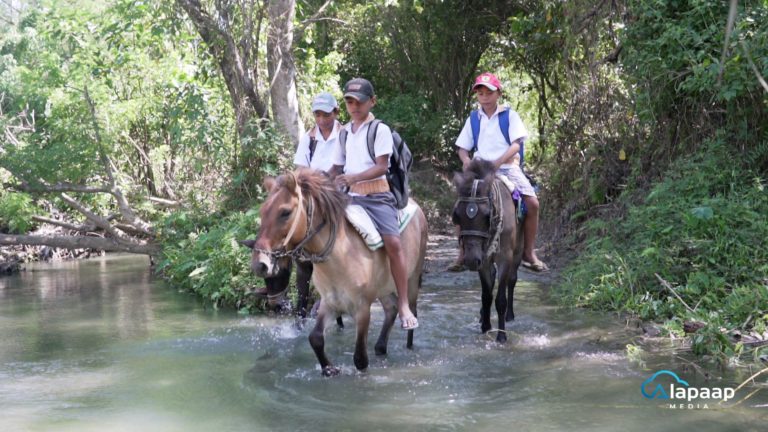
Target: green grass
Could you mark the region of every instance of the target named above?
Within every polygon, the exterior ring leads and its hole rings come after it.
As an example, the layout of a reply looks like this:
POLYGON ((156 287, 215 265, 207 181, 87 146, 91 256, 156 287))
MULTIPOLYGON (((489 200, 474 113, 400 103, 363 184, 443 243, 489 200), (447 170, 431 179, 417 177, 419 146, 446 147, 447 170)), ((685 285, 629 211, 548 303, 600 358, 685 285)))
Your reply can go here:
POLYGON ((619 220, 592 220, 585 225, 589 233, 580 255, 564 272, 564 280, 554 291, 563 303, 597 309, 632 313, 644 320, 660 321, 667 332, 683 336, 683 322, 694 320, 707 324, 691 336, 694 353, 724 360, 741 354, 744 348, 730 337, 735 331, 763 333, 768 322, 768 249, 764 246, 768 233, 768 195, 765 189, 765 179, 732 163, 739 160, 723 142, 711 142, 707 151, 680 161, 671 168, 640 205, 627 204, 630 210, 619 220), (667 281, 678 296, 673 295, 659 278, 667 281))

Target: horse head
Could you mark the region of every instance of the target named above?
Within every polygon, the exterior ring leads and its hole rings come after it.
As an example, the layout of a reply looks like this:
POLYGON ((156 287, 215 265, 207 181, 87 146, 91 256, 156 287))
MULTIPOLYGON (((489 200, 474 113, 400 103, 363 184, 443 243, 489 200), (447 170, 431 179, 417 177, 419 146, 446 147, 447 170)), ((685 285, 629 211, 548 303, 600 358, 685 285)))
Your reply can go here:
POLYGON ((460 230, 459 236, 464 258, 464 265, 472 271, 477 271, 484 259, 486 250, 491 237, 493 209, 493 201, 491 195, 492 185, 495 180, 495 169, 492 162, 477 159, 472 161, 465 171, 460 173, 455 173, 453 181, 457 191, 458 198, 453 211, 452 219, 454 224, 459 226, 460 230))
POLYGON ((294 173, 286 173, 277 178, 267 177, 264 181, 264 187, 269 192, 266 200, 260 207, 261 227, 255 240, 245 240, 240 243, 252 249, 251 270, 258 276, 266 278, 276 278, 280 272, 288 267, 290 262, 290 251, 306 236, 308 223, 305 205, 306 198, 294 173))

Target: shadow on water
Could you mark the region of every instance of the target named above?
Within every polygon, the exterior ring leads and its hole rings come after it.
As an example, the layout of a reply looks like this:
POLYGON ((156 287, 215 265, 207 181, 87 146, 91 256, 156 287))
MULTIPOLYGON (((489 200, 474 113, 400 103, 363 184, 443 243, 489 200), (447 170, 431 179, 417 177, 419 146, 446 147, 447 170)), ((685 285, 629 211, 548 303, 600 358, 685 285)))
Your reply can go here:
MULTIPOLYGON (((509 328, 510 342, 501 346, 479 331, 479 284, 474 275, 427 274, 419 305, 422 326, 416 331, 415 350, 405 350, 405 333, 394 329, 387 358, 374 357, 370 341, 371 366, 362 374, 353 367, 354 328, 328 330, 326 342, 327 353, 343 371, 339 378, 322 378, 306 336, 314 323, 309 319, 300 330, 290 317, 242 317, 230 312, 207 310, 191 296, 170 290, 152 277, 143 258, 114 256, 86 262, 31 266, 31 271, 0 280, 0 430, 201 430, 545 430, 677 430, 682 427, 716 431, 759 430, 767 398, 759 393, 745 404, 727 410, 712 403, 708 410, 678 410, 640 396, 640 384, 656 370, 644 370, 626 360, 623 348, 635 335, 610 316, 554 308, 542 295, 542 285, 523 281, 515 293, 517 319, 509 328)), ((371 336, 379 331, 383 313, 377 306, 373 312, 371 336)), ((721 382, 697 385, 733 385, 736 379, 727 377, 721 382)), ((665 358, 648 362, 674 369, 665 358)))

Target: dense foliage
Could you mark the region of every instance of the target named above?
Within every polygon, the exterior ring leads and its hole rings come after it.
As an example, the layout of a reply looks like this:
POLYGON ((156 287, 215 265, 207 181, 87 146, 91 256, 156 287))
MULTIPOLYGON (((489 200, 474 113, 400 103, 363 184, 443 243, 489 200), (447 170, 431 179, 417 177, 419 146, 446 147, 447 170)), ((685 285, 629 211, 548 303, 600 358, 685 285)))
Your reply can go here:
MULTIPOLYGON (((628 187, 609 216, 588 221, 582 234, 584 252, 566 272, 566 280, 558 290, 564 301, 584 306, 635 313, 644 320, 660 320, 669 333, 682 336, 684 322, 704 324, 700 330, 692 329, 693 350, 698 354, 712 354, 722 360, 743 352, 742 333, 759 339, 765 337, 768 302, 766 287, 768 259, 762 244, 766 235, 768 198, 764 192, 768 138, 766 129, 768 90, 762 88, 757 75, 768 75, 765 40, 768 35, 768 3, 750 2, 738 8, 732 34, 726 39, 728 4, 716 1, 676 1, 665 2, 629 1, 630 22, 623 33, 622 78, 634 91, 632 116, 637 119, 632 129, 639 139, 620 138, 618 145, 628 158, 624 184, 628 187)), ((615 152, 603 152, 603 159, 615 158, 615 152)), ((588 216, 588 211, 573 213, 573 218, 588 216)))
POLYGON ((262 306, 262 301, 251 295, 255 280, 250 271, 248 250, 236 241, 253 237, 258 227, 258 210, 250 210, 244 213, 235 211, 226 216, 220 214, 202 215, 197 213, 177 212, 166 219, 160 230, 161 239, 164 245, 162 261, 158 265, 158 269, 174 287, 194 292, 215 306, 225 306, 234 307, 243 312, 256 310, 262 306))
MULTIPOLYGON (((763 333, 766 325, 766 258, 758 240, 765 238, 765 175, 768 168, 768 87, 757 78, 768 76, 768 2, 736 2, 737 10, 718 0, 520 1, 310 1, 296 3, 293 49, 299 111, 307 127, 312 121, 309 105, 314 94, 328 90, 340 99, 342 82, 356 75, 371 78, 378 92, 376 115, 394 126, 409 143, 418 161, 416 178, 430 180, 412 187, 432 218, 443 218, 450 209, 450 194, 433 195, 458 162, 452 145, 473 102, 471 83, 478 71, 492 70, 503 79, 505 102, 520 113, 531 134, 527 147, 528 170, 536 174, 542 186, 541 203, 550 229, 585 252, 565 273, 567 281, 556 290, 565 301, 585 306, 633 313, 646 320, 661 320, 668 331, 678 335, 686 319, 707 324, 692 336, 696 353, 738 354, 734 331, 763 333)), ((255 205, 263 198, 262 179, 291 166, 293 145, 270 119, 267 45, 270 2, 140 0, 89 1, 30 0, 3 21, 0 42, 0 124, 7 132, 0 148, 0 180, 27 187, 63 182, 81 185, 105 180, 104 158, 111 161, 137 212, 157 225, 162 252, 160 268, 174 285, 195 291, 215 304, 256 311, 261 305, 248 294, 258 282, 247 273, 247 252, 234 241, 251 236, 259 228, 255 205), (183 209, 172 211, 149 203, 150 196, 176 202, 183 209), (207 12, 195 20, 188 12, 207 12), (243 56, 253 60, 243 71, 243 56), (218 23, 215 34, 206 26, 218 23)), ((41 208, 68 211, 57 194, 26 194, 18 191, 0 194, 0 228, 25 233, 41 208)), ((115 212, 116 203, 106 195, 73 195, 102 216, 115 212)))
POLYGON ((682 337, 684 321, 707 323, 693 338, 695 352, 731 356, 743 349, 733 344, 735 332, 754 332, 762 337, 768 326, 768 251, 762 246, 768 233, 768 195, 765 191, 765 179, 753 172, 739 167, 723 168, 723 162, 731 157, 731 151, 722 138, 701 147, 707 151, 693 155, 673 164, 660 182, 638 203, 630 206, 626 216, 618 223, 610 219, 595 219, 585 224, 587 239, 574 266, 565 272, 565 281, 558 289, 565 302, 581 306, 634 313, 644 320, 660 320, 670 333, 682 337))

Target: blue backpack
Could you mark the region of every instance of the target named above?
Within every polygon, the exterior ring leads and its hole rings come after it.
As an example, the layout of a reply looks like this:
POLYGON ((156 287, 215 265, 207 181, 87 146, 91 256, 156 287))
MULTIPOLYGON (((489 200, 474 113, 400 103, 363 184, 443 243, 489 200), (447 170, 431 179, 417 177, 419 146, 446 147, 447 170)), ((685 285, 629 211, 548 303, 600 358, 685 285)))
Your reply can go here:
MULTIPOLYGON (((474 145, 472 151, 476 151, 478 147, 480 124, 479 110, 473 110, 470 114, 470 122, 474 145)), ((509 110, 507 109, 499 113, 499 127, 508 145, 512 145, 509 134, 509 110)), ((519 153, 520 157, 520 168, 523 169, 524 159, 524 141, 521 141, 519 153)))

